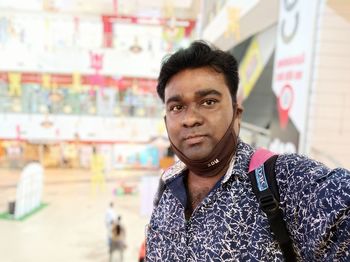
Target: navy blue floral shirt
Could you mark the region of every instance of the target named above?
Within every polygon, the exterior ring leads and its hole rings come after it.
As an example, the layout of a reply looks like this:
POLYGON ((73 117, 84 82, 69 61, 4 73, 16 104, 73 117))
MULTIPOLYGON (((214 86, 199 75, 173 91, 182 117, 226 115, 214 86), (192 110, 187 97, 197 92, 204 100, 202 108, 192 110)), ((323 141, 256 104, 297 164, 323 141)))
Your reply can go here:
MULTIPOLYGON (((257 200, 252 190, 251 183, 247 175, 249 163, 255 149, 239 140, 237 152, 225 176, 217 184, 192 214, 189 220, 185 220, 186 193, 183 179, 186 168, 182 162, 178 162, 164 173, 162 178, 166 186, 159 203, 154 209, 147 231, 146 261, 160 261, 164 262, 177 261, 201 262, 208 261, 283 261, 283 257, 278 245, 274 239, 269 227, 267 217, 260 208, 257 200)), ((297 154, 284 154, 279 156, 276 162, 275 171, 281 200, 280 205, 283 211, 285 220, 300 261, 350 261, 350 172, 340 168, 331 170, 320 163, 297 154)))

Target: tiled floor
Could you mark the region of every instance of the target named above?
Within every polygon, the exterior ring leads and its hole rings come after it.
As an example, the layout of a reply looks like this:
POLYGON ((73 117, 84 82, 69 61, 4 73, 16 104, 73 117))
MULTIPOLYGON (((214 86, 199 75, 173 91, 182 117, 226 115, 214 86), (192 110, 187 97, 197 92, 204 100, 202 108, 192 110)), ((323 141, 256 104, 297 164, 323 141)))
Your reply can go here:
MULTIPOLYGON (((0 262, 73 262, 94 261, 99 262, 108 261, 107 246, 107 234, 104 222, 105 212, 110 201, 114 201, 116 210, 121 216, 126 227, 127 239, 127 248, 124 258, 125 262, 138 261, 138 250, 144 236, 144 229, 148 219, 140 216, 140 199, 139 194, 116 196, 112 193, 118 182, 125 181, 137 185, 140 177, 145 172, 135 171, 115 172, 108 175, 105 192, 91 193, 90 172, 82 170, 45 170, 45 181, 43 201, 49 203, 47 207, 22 222, 0 220, 0 262)), ((19 176, 19 171, 0 169, 0 213, 7 211, 7 202, 15 197, 15 184, 19 176)))

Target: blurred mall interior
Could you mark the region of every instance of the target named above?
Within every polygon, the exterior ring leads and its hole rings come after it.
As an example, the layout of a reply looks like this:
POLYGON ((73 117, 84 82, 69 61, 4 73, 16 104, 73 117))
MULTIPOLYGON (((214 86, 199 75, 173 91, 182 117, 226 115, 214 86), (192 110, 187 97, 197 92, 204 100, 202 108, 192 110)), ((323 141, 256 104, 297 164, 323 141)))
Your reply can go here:
POLYGON ((105 215, 110 202, 114 203, 115 212, 121 216, 126 229, 126 248, 124 261, 137 261, 152 208, 152 200, 160 173, 174 161, 163 121, 164 109, 155 89, 162 57, 188 45, 194 40, 203 39, 233 54, 239 62, 240 85, 238 99, 244 108, 243 120, 240 135, 243 140, 256 146, 264 146, 278 153, 303 153, 332 167, 338 166, 350 168, 350 87, 350 48, 350 1, 340 0, 279 1, 243 0, 0 0, 0 262, 36 261, 108 261, 107 234, 105 215))

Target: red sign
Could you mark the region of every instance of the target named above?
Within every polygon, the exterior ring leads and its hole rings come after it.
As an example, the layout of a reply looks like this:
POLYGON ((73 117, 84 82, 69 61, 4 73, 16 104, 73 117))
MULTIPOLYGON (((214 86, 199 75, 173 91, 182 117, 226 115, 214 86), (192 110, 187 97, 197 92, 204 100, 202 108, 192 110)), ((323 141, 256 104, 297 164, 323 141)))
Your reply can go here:
POLYGON ((287 84, 282 89, 280 94, 278 98, 278 109, 280 124, 281 129, 285 129, 287 126, 289 118, 289 111, 291 108, 293 104, 294 96, 294 92, 291 86, 287 84))

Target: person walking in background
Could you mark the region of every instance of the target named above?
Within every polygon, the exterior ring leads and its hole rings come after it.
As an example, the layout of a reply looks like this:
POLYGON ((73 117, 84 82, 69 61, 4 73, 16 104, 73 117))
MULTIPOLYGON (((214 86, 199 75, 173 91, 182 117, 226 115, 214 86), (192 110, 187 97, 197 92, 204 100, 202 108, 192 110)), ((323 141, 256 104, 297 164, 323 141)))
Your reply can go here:
POLYGON ((118 216, 117 221, 113 224, 112 229, 111 239, 110 256, 110 261, 112 261, 113 253, 115 251, 118 253, 116 261, 121 262, 123 262, 124 251, 126 248, 126 233, 125 228, 121 222, 121 216, 118 216))
POLYGON ((146 252, 146 261, 158 262, 183 261, 189 262, 254 261, 333 261, 350 261, 350 172, 342 168, 331 169, 318 162, 298 154, 284 154, 271 156, 257 168, 251 169, 252 159, 259 151, 242 141, 238 136, 243 109, 237 102, 237 92, 239 80, 237 62, 232 55, 201 41, 195 41, 189 48, 181 49, 164 60, 159 74, 157 90, 159 96, 165 104, 165 122, 169 139, 173 150, 180 160, 165 171, 161 178, 155 205, 147 231, 146 252))
POLYGON ((96 194, 98 188, 102 191, 106 190, 105 189, 105 164, 103 155, 98 153, 96 147, 93 147, 93 155, 92 153, 90 168, 91 166, 91 193, 96 194))
POLYGON ((105 216, 105 223, 107 231, 107 237, 109 253, 111 254, 112 246, 112 231, 117 219, 117 215, 114 209, 114 203, 112 202, 110 202, 109 206, 107 209, 105 216))

